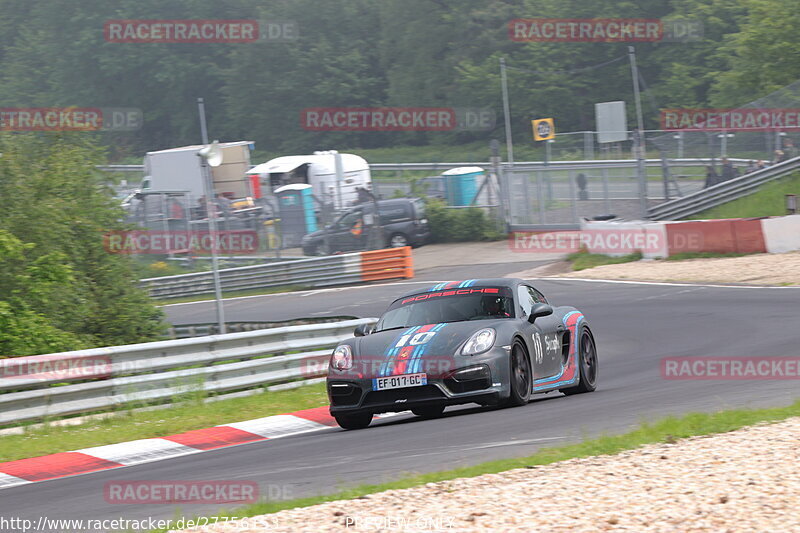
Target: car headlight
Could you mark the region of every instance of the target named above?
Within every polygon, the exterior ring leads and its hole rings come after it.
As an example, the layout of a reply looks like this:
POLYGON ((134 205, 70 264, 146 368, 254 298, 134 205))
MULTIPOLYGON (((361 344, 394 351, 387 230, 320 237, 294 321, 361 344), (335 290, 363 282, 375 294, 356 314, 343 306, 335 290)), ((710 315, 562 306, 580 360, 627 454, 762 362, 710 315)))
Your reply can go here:
POLYGON ((496 336, 495 330, 491 328, 484 328, 474 333, 465 344, 461 351, 462 355, 474 355, 479 354, 488 350, 493 346, 496 336))
POLYGON ((352 368, 353 364, 353 360, 351 346, 344 344, 337 347, 332 354, 330 366, 337 370, 346 370, 352 368))

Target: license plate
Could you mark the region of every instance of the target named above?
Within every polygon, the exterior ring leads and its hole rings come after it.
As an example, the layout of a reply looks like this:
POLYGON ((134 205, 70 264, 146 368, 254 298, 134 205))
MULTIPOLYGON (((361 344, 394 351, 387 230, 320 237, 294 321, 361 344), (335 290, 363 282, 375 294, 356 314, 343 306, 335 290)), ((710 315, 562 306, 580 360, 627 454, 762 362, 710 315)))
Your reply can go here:
POLYGON ((427 375, 424 373, 418 373, 416 374, 412 374, 393 376, 378 378, 373 378, 373 390, 384 390, 427 385, 427 375))

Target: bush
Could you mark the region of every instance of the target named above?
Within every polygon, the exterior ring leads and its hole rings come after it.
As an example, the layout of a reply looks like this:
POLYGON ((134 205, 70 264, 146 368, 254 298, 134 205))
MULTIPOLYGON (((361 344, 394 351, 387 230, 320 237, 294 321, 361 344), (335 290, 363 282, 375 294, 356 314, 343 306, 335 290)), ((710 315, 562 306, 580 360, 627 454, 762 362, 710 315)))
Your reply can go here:
POLYGON ((123 215, 118 203, 106 191, 102 177, 93 168, 104 160, 91 139, 70 135, 0 134, 0 292, 0 355, 12 356, 142 342, 159 339, 165 331, 162 312, 153 304, 144 290, 137 287, 130 257, 108 253, 103 246, 103 233, 125 229, 120 221, 123 215))
POLYGON ((489 218, 483 210, 475 207, 448 209, 441 200, 428 200, 426 209, 432 235, 431 242, 454 242, 477 241, 488 241, 501 239, 504 237, 496 228, 495 222, 489 218))

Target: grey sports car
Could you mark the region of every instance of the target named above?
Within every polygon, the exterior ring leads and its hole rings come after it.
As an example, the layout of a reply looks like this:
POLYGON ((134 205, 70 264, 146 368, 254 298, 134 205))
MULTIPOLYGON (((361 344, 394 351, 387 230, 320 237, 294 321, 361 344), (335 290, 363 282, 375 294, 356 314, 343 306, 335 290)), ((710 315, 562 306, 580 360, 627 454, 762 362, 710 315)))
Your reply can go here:
POLYGON ((339 344, 331 356, 327 380, 331 414, 344 429, 367 428, 375 413, 410 411, 421 417, 439 417, 448 405, 471 403, 486 405, 518 406, 526 404, 532 394, 558 390, 568 395, 594 391, 597 383, 598 363, 595 340, 586 317, 574 307, 553 307, 541 292, 523 280, 503 278, 438 283, 426 290, 409 293, 395 300, 374 326, 362 325, 355 329, 355 337, 339 344))

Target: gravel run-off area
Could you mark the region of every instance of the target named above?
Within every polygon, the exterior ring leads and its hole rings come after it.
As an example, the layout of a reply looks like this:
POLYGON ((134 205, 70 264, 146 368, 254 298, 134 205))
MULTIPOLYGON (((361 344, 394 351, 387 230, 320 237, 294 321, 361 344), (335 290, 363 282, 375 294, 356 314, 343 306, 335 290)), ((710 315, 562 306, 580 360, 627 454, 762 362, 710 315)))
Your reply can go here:
POLYGON ((674 281, 736 283, 759 285, 800 285, 800 251, 780 254, 758 254, 735 257, 721 258, 691 259, 679 261, 647 260, 611 265, 606 265, 579 271, 559 274, 563 277, 655 281, 674 281))
POLYGON ((553 464, 428 484, 412 489, 392 490, 349 501, 338 501, 266 515, 248 524, 244 522, 220 523, 194 531, 232 532, 261 531, 304 532, 361 531, 444 531, 605 532, 800 532, 800 417, 777 423, 758 425, 727 433, 650 445, 613 455, 574 459, 553 464))

